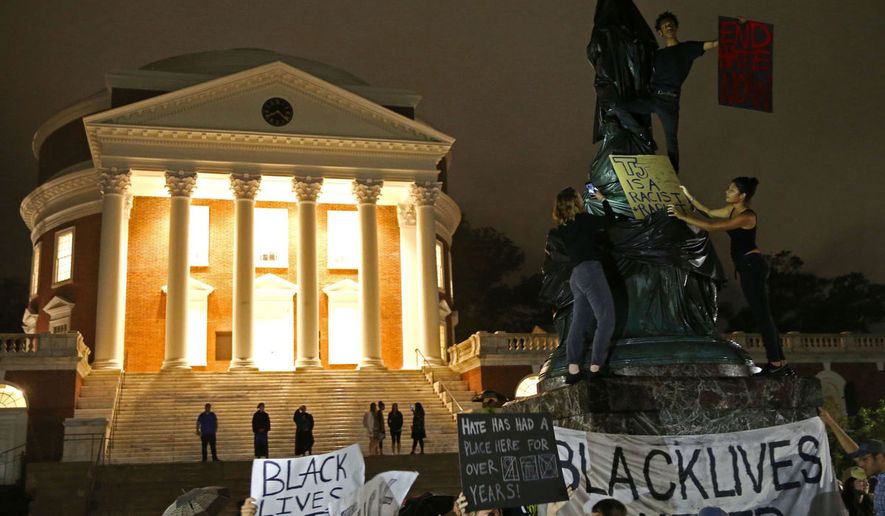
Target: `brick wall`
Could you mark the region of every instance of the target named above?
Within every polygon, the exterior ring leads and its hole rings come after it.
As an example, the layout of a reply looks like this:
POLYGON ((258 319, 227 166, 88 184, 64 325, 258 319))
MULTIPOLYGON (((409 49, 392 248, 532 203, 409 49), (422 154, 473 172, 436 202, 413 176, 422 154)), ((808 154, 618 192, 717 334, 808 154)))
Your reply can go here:
POLYGON ((480 366, 465 372, 461 376, 462 380, 466 381, 468 385, 468 389, 477 392, 481 392, 485 390, 493 390, 505 395, 512 399, 515 395, 516 389, 520 381, 526 376, 533 372, 531 366, 525 365, 514 365, 512 366, 480 366))
POLYGON ((97 292, 98 262, 101 226, 101 214, 95 214, 73 221, 45 233, 38 238, 41 248, 41 254, 38 274, 39 278, 37 293, 29 302, 29 310, 38 313, 36 332, 49 332, 50 317, 42 309, 56 295, 76 304, 71 313, 70 331, 79 331, 83 336, 85 342, 93 352, 94 359, 94 345, 97 292), (74 236, 72 280, 53 288, 53 279, 55 255, 55 233, 74 227, 74 236))
MULTIPOLYGON (((168 242, 168 198, 138 197, 134 204, 130 221, 129 256, 127 287, 126 330, 127 371, 154 371, 160 368, 164 356, 165 296, 160 290, 166 281, 168 242)), ((208 298, 207 363, 206 370, 226 370, 229 361, 215 361, 216 332, 231 332, 234 223, 234 209, 232 201, 195 199, 192 204, 210 206, 209 267, 191 267, 191 277, 215 288, 208 298)), ((379 206, 377 210, 381 282, 382 356, 388 368, 400 368, 402 363, 401 305, 399 233, 395 206, 379 206)), ((327 268, 327 243, 325 237, 329 210, 356 210, 354 205, 322 205, 317 206, 318 239, 317 243, 319 282, 320 289, 346 278, 358 281, 357 270, 331 270, 327 268)), ((297 232, 297 205, 293 203, 260 202, 255 205, 260 208, 287 208, 289 212, 289 268, 256 268, 256 277, 271 273, 296 284, 297 232)), ((320 351, 324 366, 328 366, 328 302, 326 296, 320 293, 320 351)), ((355 356, 353 365, 334 366, 344 368, 353 367, 361 357, 355 356)))

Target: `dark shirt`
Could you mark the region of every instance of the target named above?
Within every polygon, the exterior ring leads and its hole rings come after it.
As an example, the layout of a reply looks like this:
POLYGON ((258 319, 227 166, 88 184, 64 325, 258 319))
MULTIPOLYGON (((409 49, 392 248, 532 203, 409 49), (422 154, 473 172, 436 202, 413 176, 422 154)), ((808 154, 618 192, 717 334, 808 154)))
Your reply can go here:
POLYGON ((650 83, 652 92, 659 90, 679 95, 681 88, 691 69, 694 59, 703 55, 704 51, 703 47, 704 43, 699 41, 686 41, 673 46, 658 49, 655 53, 654 71, 650 83))
POLYGON ((399 411, 395 412, 390 412, 388 415, 388 425, 391 433, 396 433, 402 431, 403 423, 403 416, 402 412, 399 411))
MULTIPOLYGON (((756 239, 757 225, 750 229, 738 228, 726 231, 730 238, 730 253, 734 263, 738 264, 742 258, 749 252, 757 249, 756 239)), ((752 213, 749 209, 748 212, 752 213)))
POLYGON ((269 432, 271 427, 269 415, 265 412, 261 411, 256 411, 252 419, 252 429, 254 433, 258 433, 260 431, 269 432))
POLYGON ((314 426, 314 420, 312 415, 306 412, 296 411, 293 416, 293 420, 296 426, 296 431, 300 432, 305 431, 312 431, 314 426))
POLYGON ((213 412, 202 412, 197 419, 197 424, 202 434, 216 434, 218 424, 216 414, 213 412))
POLYGON ((605 216, 595 216, 585 213, 580 213, 572 220, 553 229, 551 233, 555 232, 564 244, 565 250, 574 265, 586 260, 600 260, 601 254, 597 240, 597 233, 610 225, 614 220, 614 214, 607 200, 602 202, 605 216))

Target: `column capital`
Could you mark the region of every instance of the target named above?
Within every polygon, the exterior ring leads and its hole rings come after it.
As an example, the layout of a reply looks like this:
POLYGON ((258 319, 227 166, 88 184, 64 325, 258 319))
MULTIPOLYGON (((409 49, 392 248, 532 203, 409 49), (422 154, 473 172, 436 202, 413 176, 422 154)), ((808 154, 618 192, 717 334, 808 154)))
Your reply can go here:
POLYGON ((121 171, 115 168, 109 169, 97 169, 97 178, 100 190, 102 195, 111 194, 124 194, 128 193, 131 183, 131 172, 128 170, 121 171))
POLYGON ((383 183, 383 180, 375 179, 354 179, 352 190, 356 199, 359 204, 375 204, 380 196, 383 183))
POLYGON ((234 196, 238 200, 243 199, 254 200, 260 188, 261 179, 261 175, 257 174, 239 174, 235 173, 230 175, 230 189, 234 196))
POLYGON ((418 206, 433 206, 440 195, 442 183, 434 181, 427 181, 425 182, 416 182, 410 185, 410 195, 414 204, 418 206))
POLYGON ((299 202, 316 202, 323 185, 323 177, 299 176, 294 176, 292 179, 292 189, 296 196, 299 202))
POLYGON ((410 203, 405 204, 398 204, 397 209, 397 213, 399 226, 414 226, 416 223, 416 212, 415 205, 410 203))
POLYGON ((190 197, 196 185, 197 173, 192 171, 172 171, 166 170, 165 175, 166 188, 171 197, 190 197))

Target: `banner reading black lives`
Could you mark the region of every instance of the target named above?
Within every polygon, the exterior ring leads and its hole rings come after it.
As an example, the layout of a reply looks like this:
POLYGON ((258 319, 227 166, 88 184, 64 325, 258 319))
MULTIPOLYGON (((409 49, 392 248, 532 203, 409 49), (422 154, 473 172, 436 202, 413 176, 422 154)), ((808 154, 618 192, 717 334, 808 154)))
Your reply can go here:
POLYGON ((519 414, 498 414, 479 413, 475 414, 458 414, 460 475, 462 490, 468 502, 468 510, 521 506, 531 504, 566 500, 567 496, 557 456, 556 444, 551 417, 547 413, 519 414))

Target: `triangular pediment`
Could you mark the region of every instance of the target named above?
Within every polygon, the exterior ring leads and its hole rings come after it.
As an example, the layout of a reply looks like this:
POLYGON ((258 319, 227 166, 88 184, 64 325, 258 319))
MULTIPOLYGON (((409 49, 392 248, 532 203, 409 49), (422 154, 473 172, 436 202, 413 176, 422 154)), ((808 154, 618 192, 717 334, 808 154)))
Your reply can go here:
MULTIPOLYGON (((115 127, 131 130, 187 130, 193 132, 193 137, 207 139, 207 134, 230 133, 246 135, 313 136, 324 138, 342 138, 452 145, 452 138, 426 125, 405 117, 366 99, 282 62, 275 62, 90 116, 83 119, 88 129, 115 127), (266 120, 262 108, 269 99, 283 99, 291 108, 291 120, 277 127, 266 120)), ((278 109, 269 113, 276 117, 278 109)))
POLYGON ((294 295, 298 290, 297 285, 282 278, 276 275, 268 273, 261 276, 255 279, 254 287, 256 290, 277 291, 294 295))

